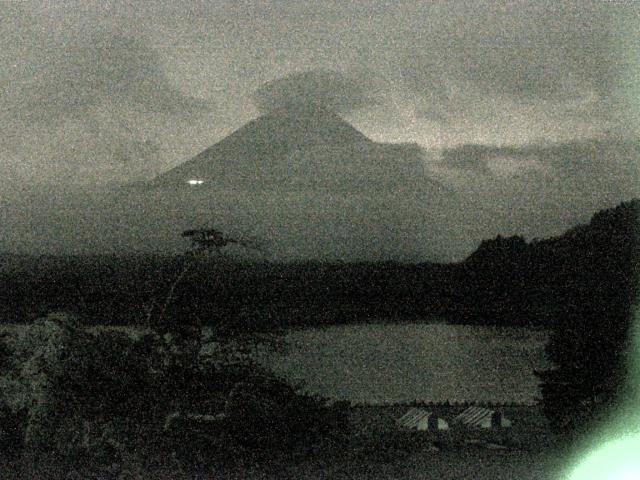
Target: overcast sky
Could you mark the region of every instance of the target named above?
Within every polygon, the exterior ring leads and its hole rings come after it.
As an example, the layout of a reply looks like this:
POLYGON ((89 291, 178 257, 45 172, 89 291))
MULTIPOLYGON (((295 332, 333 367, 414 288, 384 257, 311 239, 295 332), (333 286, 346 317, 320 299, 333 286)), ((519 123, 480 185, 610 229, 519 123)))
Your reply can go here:
POLYGON ((630 1, 432 1, 241 1, 22 1, 0 1, 0 185, 5 191, 39 183, 88 184, 147 178, 182 163, 256 116, 293 96, 322 99, 373 140, 385 142, 415 142, 426 149, 425 162, 427 174, 465 195, 472 202, 487 204, 505 214, 518 209, 530 212, 514 219, 509 228, 531 225, 533 213, 563 227, 590 212, 638 194, 637 169, 640 84, 640 4, 630 1), (541 207, 570 203, 565 220, 541 207), (472 145, 517 147, 485 151, 472 145))
POLYGON ((3 1, 0 5, 0 84, 3 90, 0 102, 2 172, 5 178, 55 177, 75 181, 150 175, 180 163, 257 115, 254 92, 267 82, 296 73, 318 71, 342 73, 368 102, 344 100, 356 109, 343 113, 360 129, 375 140, 416 142, 428 148, 465 144, 525 144, 606 136, 636 136, 638 127, 638 30, 640 23, 636 2, 548 1, 523 2, 293 1, 92 1, 3 1))

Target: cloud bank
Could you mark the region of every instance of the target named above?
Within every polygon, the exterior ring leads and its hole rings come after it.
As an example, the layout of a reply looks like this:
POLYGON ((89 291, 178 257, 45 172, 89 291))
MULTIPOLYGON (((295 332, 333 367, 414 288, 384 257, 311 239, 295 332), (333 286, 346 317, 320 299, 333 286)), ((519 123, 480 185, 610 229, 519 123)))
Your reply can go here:
POLYGON ((253 102, 262 114, 277 110, 294 109, 304 107, 316 107, 342 114, 347 114, 359 108, 372 107, 378 103, 364 84, 342 73, 335 71, 314 70, 290 75, 263 84, 253 95, 253 102))
POLYGON ((178 113, 187 115, 208 107, 204 103, 182 93, 170 84, 160 65, 157 53, 137 39, 115 32, 100 32, 81 36, 66 43, 40 64, 33 66, 34 72, 26 78, 12 82, 12 86, 3 101, 4 115, 20 120, 24 125, 54 122, 66 117, 83 118, 91 113, 91 109, 106 104, 112 108, 127 106, 131 109, 155 113, 178 113))
POLYGON ((0 57, 0 84, 5 88, 0 100, 0 121, 4 133, 0 141, 0 173, 6 188, 15 188, 17 183, 35 184, 48 183, 69 184, 120 181, 147 177, 159 171, 160 139, 157 134, 158 124, 172 118, 199 116, 211 109, 210 104, 182 92, 169 81, 157 52, 138 38, 114 29, 86 30, 47 34, 47 24, 40 19, 29 15, 20 4, 0 5, 0 14, 13 21, 0 36, 8 46, 0 57))

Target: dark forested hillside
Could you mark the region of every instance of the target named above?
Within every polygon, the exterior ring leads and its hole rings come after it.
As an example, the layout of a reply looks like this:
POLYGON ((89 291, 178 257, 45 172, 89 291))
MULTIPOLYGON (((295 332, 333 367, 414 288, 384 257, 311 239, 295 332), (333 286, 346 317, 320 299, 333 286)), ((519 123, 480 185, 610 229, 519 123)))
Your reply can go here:
POLYGON ((549 245, 563 269, 563 274, 556 274, 556 286, 561 287, 561 281, 568 284, 560 298, 562 306, 553 320, 547 353, 556 368, 539 374, 542 381, 543 408, 556 429, 577 433, 606 419, 607 415, 614 411, 627 396, 627 364, 633 317, 633 308, 636 304, 637 292, 638 239, 637 230, 640 202, 634 201, 595 215, 588 226, 574 229, 555 243, 549 245))
MULTIPOLYGON (((440 309, 434 302, 442 297, 437 291, 439 279, 445 276, 449 267, 437 265, 416 265, 389 263, 330 264, 316 263, 279 264, 259 263, 235 263, 211 257, 198 260, 177 285, 168 313, 171 317, 184 319, 195 315, 211 323, 232 317, 241 323, 291 325, 344 322, 385 317, 418 317, 424 312, 440 309)), ((54 309, 72 309, 89 321, 104 324, 131 324, 143 320, 151 303, 163 303, 171 286, 183 267, 184 259, 180 257, 140 256, 120 257, 96 257, 5 259, 0 279, 6 286, 0 299, 0 307, 3 322, 22 321, 34 318, 46 311, 54 309)))
MULTIPOLYGON (((637 257, 636 224, 638 200, 596 214, 588 225, 578 226, 560 237, 528 242, 520 237, 499 237, 483 242, 469 258, 456 264, 347 263, 236 263, 211 257, 202 259, 188 271, 177 285, 167 310, 168 317, 185 321, 196 318, 206 323, 215 323, 223 318, 228 323, 246 327, 312 325, 376 320, 429 320, 437 317, 460 323, 535 326, 547 327, 555 324, 577 309, 599 309, 598 304, 620 309, 630 301, 632 279, 637 257)), ((5 322, 28 321, 51 309, 72 309, 88 321, 105 324, 136 324, 148 317, 150 308, 164 301, 185 260, 181 257, 133 256, 53 257, 2 257, 0 265, 0 280, 4 286, 0 299, 0 319, 5 322)))
POLYGON ((455 283, 460 287, 454 309, 460 309, 460 315, 475 323, 495 322, 500 323, 542 325, 552 326, 570 312, 581 309, 622 308, 634 299, 633 289, 638 261, 638 237, 637 233, 639 201, 635 200, 596 214, 589 224, 573 228, 560 237, 527 243, 522 237, 500 237, 483 243, 458 269, 455 283))

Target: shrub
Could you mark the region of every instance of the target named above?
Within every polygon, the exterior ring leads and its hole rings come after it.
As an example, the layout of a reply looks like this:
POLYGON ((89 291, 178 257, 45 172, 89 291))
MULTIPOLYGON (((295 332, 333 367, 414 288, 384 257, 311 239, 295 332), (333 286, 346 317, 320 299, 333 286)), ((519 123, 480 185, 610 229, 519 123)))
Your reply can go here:
POLYGON ((267 460, 272 461, 276 457, 308 456, 321 449, 331 448, 331 444, 340 442, 348 424, 347 411, 345 405, 325 406, 325 400, 311 396, 300 394, 292 387, 255 365, 249 363, 244 366, 217 370, 214 375, 221 394, 218 398, 225 400, 208 412, 217 414, 205 418, 199 417, 183 418, 181 422, 173 422, 171 437, 178 456, 186 463, 209 463, 214 462, 231 463, 267 460))
POLYGON ((13 425, 10 434, 21 438, 30 462, 61 470, 103 468, 114 463, 152 465, 175 457, 186 472, 195 465, 244 459, 269 460, 275 455, 306 455, 337 440, 347 424, 346 407, 326 407, 323 399, 300 394, 293 388, 251 362, 244 349, 248 342, 230 343, 218 353, 217 359, 206 361, 199 355, 200 335, 179 336, 175 331, 161 336, 152 332, 134 336, 123 331, 107 330, 93 332, 69 316, 49 316, 22 330, 12 341, 14 361, 7 363, 6 354, 1 357, 7 365, 0 386, 7 408, 0 410, 0 417, 12 417, 3 424, 13 425), (190 420, 165 430, 165 419, 181 417, 190 420), (221 421, 208 423, 197 420, 214 417, 221 421))
POLYGON ((67 464, 87 463, 97 465, 115 461, 134 446, 133 442, 140 442, 154 435, 140 425, 154 425, 154 418, 161 418, 163 412, 157 412, 154 390, 156 386, 153 364, 159 362, 158 343, 144 336, 138 340, 132 340, 125 332, 109 331, 92 334, 75 319, 67 316, 49 316, 21 331, 13 341, 15 360, 11 369, 3 376, 2 391, 12 412, 24 412, 23 442, 30 455, 67 464))

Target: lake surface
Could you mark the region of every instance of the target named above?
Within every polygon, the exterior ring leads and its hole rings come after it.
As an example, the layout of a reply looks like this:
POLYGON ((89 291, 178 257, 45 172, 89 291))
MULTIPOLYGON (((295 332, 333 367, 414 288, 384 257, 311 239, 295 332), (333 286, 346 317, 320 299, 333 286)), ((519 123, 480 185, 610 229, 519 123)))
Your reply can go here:
POLYGON ((297 384, 302 384, 305 391, 336 399, 372 404, 421 401, 459 401, 536 403, 539 394, 539 382, 532 371, 549 366, 544 351, 547 333, 517 328, 499 328, 441 324, 367 324, 291 331, 286 338, 289 345, 287 354, 266 356, 261 361, 276 373, 297 384))

